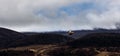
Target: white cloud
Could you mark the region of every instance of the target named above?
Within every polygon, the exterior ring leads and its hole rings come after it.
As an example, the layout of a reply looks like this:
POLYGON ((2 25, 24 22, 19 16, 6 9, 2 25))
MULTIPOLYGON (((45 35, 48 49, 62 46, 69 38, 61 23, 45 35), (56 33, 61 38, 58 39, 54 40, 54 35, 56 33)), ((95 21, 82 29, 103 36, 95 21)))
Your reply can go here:
MULTIPOLYGON (((0 0, 0 26, 12 29, 19 31, 38 31, 61 30, 78 29, 76 30, 81 29, 87 28, 85 29, 90 29, 94 27, 112 28, 115 28, 115 24, 116 22, 120 22, 120 1, 118 0, 0 0), (55 17, 56 16, 58 11, 60 7, 67 6, 71 4, 78 3, 85 3, 83 2, 90 3, 95 3, 93 4, 97 7, 96 8, 78 12, 78 14, 76 15, 70 15, 64 11, 62 11, 60 12, 61 16, 58 18, 55 17), (34 13, 41 11, 39 10, 43 10, 48 12, 44 15, 42 13, 38 15, 37 15, 34 13), (53 17, 51 16, 56 18, 49 18, 48 16, 53 17)), ((73 8, 73 10, 78 10, 74 8, 73 8)))
POLYGON ((90 19, 92 27, 98 27, 111 29, 109 28, 116 28, 115 25, 117 22, 120 22, 120 1, 118 0, 103 0, 105 1, 101 0, 102 1, 98 3, 101 5, 105 4, 104 5, 104 9, 107 9, 102 11, 104 12, 100 13, 93 13, 95 12, 89 13, 88 12, 87 17, 90 19))

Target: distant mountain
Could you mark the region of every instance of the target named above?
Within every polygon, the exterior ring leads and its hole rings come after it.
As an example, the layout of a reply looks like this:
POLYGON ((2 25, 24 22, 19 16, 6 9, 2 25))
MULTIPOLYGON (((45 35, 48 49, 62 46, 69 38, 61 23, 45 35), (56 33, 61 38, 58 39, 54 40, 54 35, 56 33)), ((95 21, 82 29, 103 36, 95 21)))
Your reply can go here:
MULTIPOLYGON (((49 33, 58 34, 71 37, 77 39, 82 37, 88 34, 95 33, 120 33, 120 30, 118 29, 100 29, 102 28, 98 29, 100 28, 96 28, 93 30, 73 30, 74 34, 73 35, 69 35, 68 32, 69 31, 60 31, 48 32, 41 32, 43 33, 49 33)), ((42 33, 40 32, 24 32, 24 34, 31 35, 42 33)))
POLYGON ((73 47, 120 47, 120 33, 93 33, 89 34, 81 38, 75 40, 67 43, 67 45, 69 45, 73 47))

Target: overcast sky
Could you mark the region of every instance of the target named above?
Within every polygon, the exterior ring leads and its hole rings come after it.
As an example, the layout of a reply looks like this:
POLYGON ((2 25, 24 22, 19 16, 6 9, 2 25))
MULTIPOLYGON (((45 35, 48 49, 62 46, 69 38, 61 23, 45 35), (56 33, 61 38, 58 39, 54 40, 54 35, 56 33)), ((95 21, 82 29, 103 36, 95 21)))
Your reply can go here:
POLYGON ((18 31, 48 31, 65 30, 74 30, 87 29, 91 29, 96 27, 105 28, 112 29, 110 28, 115 28, 115 24, 119 22, 120 22, 120 0, 0 0, 0 27, 3 27, 11 29, 18 31))

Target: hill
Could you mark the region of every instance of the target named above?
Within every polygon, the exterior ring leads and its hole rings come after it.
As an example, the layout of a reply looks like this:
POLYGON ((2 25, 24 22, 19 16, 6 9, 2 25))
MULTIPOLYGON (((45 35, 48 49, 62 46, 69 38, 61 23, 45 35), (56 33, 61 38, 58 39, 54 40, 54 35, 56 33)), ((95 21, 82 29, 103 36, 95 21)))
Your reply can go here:
POLYGON ((42 45, 47 44, 58 44, 63 43, 68 41, 73 40, 73 38, 66 36, 58 34, 45 33, 41 33, 32 35, 29 35, 18 32, 8 29, 4 28, 0 28, 0 48, 4 48, 15 47, 25 46, 32 45, 40 45, 44 44, 42 45))
MULTIPOLYGON (((93 30, 73 30, 74 34, 72 35, 70 35, 69 36, 68 31, 60 31, 46 32, 42 32, 43 33, 49 33, 58 34, 71 37, 77 39, 83 37, 88 34, 95 33, 120 33, 120 30, 118 29, 95 29, 93 30)), ((40 34, 41 32, 24 32, 22 33, 28 35, 40 34)))
POLYGON ((9 45, 10 47, 21 46, 35 45, 43 45, 56 44, 64 43, 70 41, 74 39, 72 38, 67 36, 56 34, 45 33, 41 33, 41 34, 30 35, 29 34, 27 38, 20 39, 9 45))
POLYGON ((75 40, 67 43, 67 45, 69 45, 75 47, 119 47, 120 45, 120 33, 92 33, 90 34, 89 34, 81 38, 75 40))
POLYGON ((3 56, 36 56, 34 55, 39 56, 120 56, 120 43, 119 45, 120 39, 120 34, 119 30, 88 30, 80 30, 73 31, 76 33, 72 35, 67 35, 69 34, 65 31, 66 32, 49 32, 41 33, 31 32, 25 33, 21 33, 11 30, 3 28, 0 28, 0 38, 1 42, 0 46, 4 48, 3 50, 1 47, 0 51, 0 55, 3 56), (76 39, 73 38, 77 37, 76 38, 76 39), (13 36, 15 37, 10 37, 13 36), (15 40, 12 40, 13 39, 15 40), (2 42, 3 41, 5 42, 2 42), (5 43, 7 44, 4 44, 5 43))
POLYGON ((0 48, 5 47, 9 44, 19 39, 25 38, 27 36, 23 34, 15 31, 4 28, 0 28, 0 48))

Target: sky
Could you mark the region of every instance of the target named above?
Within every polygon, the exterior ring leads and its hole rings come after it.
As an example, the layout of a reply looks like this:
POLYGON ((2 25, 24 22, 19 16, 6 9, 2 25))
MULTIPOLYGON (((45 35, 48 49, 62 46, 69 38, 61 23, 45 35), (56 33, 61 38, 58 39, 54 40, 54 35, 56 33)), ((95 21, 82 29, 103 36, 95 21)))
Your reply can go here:
POLYGON ((116 28, 115 24, 120 22, 120 0, 0 0, 0 27, 2 27, 12 29, 18 31, 35 31, 39 32, 44 31, 53 31, 70 30, 78 30, 85 29, 102 28, 110 29, 114 29, 116 28))

